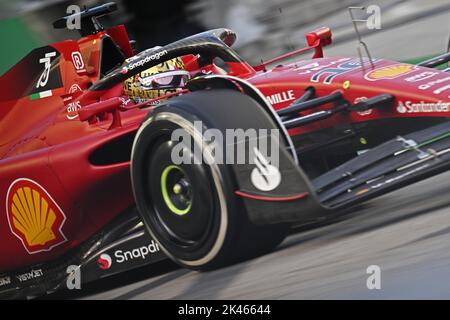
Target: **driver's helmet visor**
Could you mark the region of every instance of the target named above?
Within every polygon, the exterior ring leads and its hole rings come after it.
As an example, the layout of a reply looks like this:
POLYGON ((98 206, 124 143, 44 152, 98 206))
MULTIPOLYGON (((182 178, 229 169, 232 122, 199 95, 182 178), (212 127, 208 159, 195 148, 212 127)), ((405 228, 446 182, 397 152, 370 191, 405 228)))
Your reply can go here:
POLYGON ((143 90, 160 89, 183 88, 190 79, 190 72, 183 70, 173 70, 175 71, 170 71, 156 74, 145 77, 138 77, 138 86, 143 90))

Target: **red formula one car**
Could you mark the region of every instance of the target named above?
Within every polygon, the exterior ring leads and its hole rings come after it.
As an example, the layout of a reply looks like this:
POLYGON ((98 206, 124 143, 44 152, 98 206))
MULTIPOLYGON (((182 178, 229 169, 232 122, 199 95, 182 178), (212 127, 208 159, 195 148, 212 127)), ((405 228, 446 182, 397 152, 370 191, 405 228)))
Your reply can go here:
MULTIPOLYGON (((66 287, 68 275, 80 274, 83 283, 168 258, 184 267, 197 270, 212 269, 266 252, 276 247, 287 234, 291 223, 306 223, 446 170, 450 167, 450 73, 433 68, 450 61, 450 55, 446 54, 416 65, 378 59, 344 58, 324 58, 322 48, 332 42, 330 29, 323 28, 307 35, 308 48, 251 67, 230 48, 237 37, 231 30, 219 29, 192 36, 168 45, 135 53, 123 25, 103 30, 97 18, 115 10, 116 6, 111 3, 83 11, 77 16, 81 21, 81 40, 69 40, 33 50, 0 78, 0 204, 0 291, 2 297, 34 296, 66 287), (124 83, 146 70, 175 58, 183 59, 183 70, 169 70, 142 80, 144 85, 172 90, 154 99, 131 100, 124 93, 124 83), (285 58, 304 51, 313 51, 313 58, 267 68, 285 58), (229 129, 246 133, 242 139, 238 134, 226 142, 212 141, 206 131, 229 137, 229 129), (172 135, 183 131, 192 141, 192 145, 175 143, 172 135), (261 148, 265 141, 277 155, 277 166, 261 148), (243 147, 247 161, 238 162, 230 149, 243 147), (192 162, 174 163, 174 153, 192 162), (211 161, 220 153, 227 161, 211 161), (205 161, 198 161, 197 149, 205 161), (251 131, 259 133, 252 141, 251 131)), ((56 28, 65 28, 67 17, 53 23, 56 28)))

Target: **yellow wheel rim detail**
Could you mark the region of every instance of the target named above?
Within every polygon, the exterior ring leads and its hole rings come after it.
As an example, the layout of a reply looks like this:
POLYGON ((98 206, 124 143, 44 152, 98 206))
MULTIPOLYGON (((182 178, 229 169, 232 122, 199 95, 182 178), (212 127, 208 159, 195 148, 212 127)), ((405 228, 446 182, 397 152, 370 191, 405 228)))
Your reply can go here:
MULTIPOLYGON (((183 170, 179 167, 175 165, 171 165, 164 169, 161 176, 161 188, 164 201, 167 206, 173 213, 177 215, 182 216, 186 214, 190 211, 192 204, 190 203, 187 208, 183 209, 179 209, 172 201, 169 195, 168 189, 167 186, 167 178, 170 172, 174 171, 172 170, 177 170, 183 172, 183 170)), ((175 194, 179 194, 180 190, 179 189, 177 193, 177 185, 173 186, 173 190, 175 194)))

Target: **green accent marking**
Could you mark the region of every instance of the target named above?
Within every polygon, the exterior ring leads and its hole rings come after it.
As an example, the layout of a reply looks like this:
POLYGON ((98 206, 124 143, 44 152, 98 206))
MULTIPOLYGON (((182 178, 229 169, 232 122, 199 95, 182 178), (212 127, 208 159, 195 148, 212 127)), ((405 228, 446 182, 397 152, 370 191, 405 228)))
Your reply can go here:
MULTIPOLYGON (((422 62, 443 54, 444 53, 440 53, 438 54, 432 55, 410 59, 403 62, 411 64, 416 65, 422 62)), ((442 65, 432 69, 440 70, 445 69, 448 67, 446 63, 442 65)))
POLYGON ((35 29, 27 23, 25 19, 21 17, 11 18, 0 20, 0 40, 2 43, 2 50, 0 50, 0 76, 16 63, 33 49, 43 45, 43 41, 35 34, 35 29))
POLYGON ((31 95, 30 94, 29 99, 33 101, 33 100, 37 100, 40 99, 40 93, 36 93, 31 95))
POLYGON ((175 165, 171 165, 164 169, 164 170, 161 176, 161 188, 164 200, 169 209, 175 214, 181 216, 185 215, 186 214, 190 211, 192 204, 190 203, 188 207, 182 210, 181 210, 174 205, 169 196, 167 188, 167 178, 169 173, 173 170, 178 170, 182 172, 183 172, 182 169, 175 165))
POLYGON ((440 140, 444 139, 448 137, 450 137, 450 132, 443 134, 442 135, 428 140, 418 145, 419 148, 429 144, 431 144, 440 140))

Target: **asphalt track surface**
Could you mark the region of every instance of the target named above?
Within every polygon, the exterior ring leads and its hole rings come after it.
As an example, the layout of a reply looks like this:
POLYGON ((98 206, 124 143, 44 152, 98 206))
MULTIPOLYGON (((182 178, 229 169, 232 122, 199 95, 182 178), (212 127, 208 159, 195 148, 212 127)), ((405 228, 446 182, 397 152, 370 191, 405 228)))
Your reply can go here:
POLYGON ((48 298, 109 299, 415 299, 450 298, 450 171, 376 199, 337 215, 327 221, 313 227, 295 229, 292 234, 273 253, 226 268, 206 273, 200 273, 177 268, 168 261, 97 282, 76 293, 66 292, 48 298), (368 276, 366 270, 371 264, 381 267, 381 290, 368 290, 366 284, 368 276))

